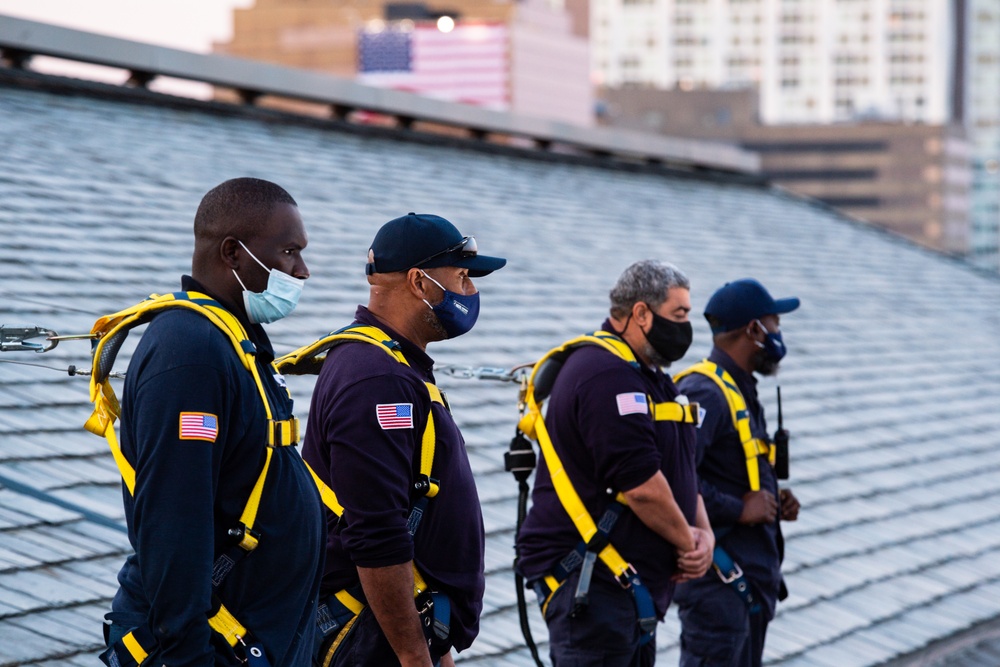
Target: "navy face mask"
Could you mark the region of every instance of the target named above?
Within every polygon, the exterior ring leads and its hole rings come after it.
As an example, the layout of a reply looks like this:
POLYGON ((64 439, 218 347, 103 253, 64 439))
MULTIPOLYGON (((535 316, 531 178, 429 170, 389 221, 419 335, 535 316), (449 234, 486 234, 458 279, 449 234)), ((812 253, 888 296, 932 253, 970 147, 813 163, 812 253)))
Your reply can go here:
POLYGON ((771 332, 758 320, 753 320, 765 334, 765 341, 756 343, 764 352, 768 360, 776 363, 781 361, 787 352, 780 330, 777 332, 771 332))
POLYGON ((440 303, 433 305, 424 300, 437 317, 448 338, 455 338, 471 330, 477 321, 480 308, 480 300, 478 291, 471 295, 462 295, 446 289, 437 281, 421 270, 422 274, 444 291, 444 298, 440 303))

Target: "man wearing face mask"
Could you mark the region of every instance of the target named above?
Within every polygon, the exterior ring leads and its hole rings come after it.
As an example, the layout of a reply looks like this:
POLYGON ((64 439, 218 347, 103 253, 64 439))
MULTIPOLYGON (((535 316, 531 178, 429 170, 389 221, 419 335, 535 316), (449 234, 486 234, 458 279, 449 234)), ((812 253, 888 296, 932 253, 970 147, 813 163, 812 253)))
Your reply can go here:
POLYGON ((535 591, 549 630, 553 667, 645 667, 655 663, 655 623, 663 618, 677 582, 703 575, 710 565, 714 540, 697 488, 694 457, 696 408, 682 397, 662 368, 683 357, 691 342, 689 280, 675 266, 647 259, 627 267, 611 291, 611 313, 599 332, 570 342, 552 386, 544 423, 555 457, 546 454, 539 463, 529 512, 517 538, 518 570, 535 591), (566 482, 556 483, 551 472, 561 468, 592 521, 608 535, 596 539, 581 535, 567 501, 566 482), (607 542, 621 555, 621 573, 605 556, 607 542))
MULTIPOLYGON (((309 272, 301 254, 308 241, 295 199, 275 183, 253 178, 238 178, 222 183, 204 195, 194 219, 195 243, 191 275, 181 278, 182 291, 151 298, 122 313, 141 313, 140 323, 151 319, 129 363, 121 404, 120 452, 115 455, 123 477, 125 515, 133 551, 118 574, 119 585, 105 629, 109 649, 101 658, 109 665, 235 666, 240 664, 300 667, 311 663, 325 528, 320 497, 311 475, 294 449, 298 438, 291 397, 272 363, 274 353, 262 325, 290 314, 309 272)), ((98 321, 118 321, 121 313, 98 321)))
POLYGON ((676 598, 682 625, 682 667, 703 666, 752 667, 760 666, 768 622, 773 618, 777 600, 786 596, 780 568, 783 553, 780 520, 796 520, 799 503, 789 489, 779 489, 765 416, 757 394, 755 374, 774 375, 786 350, 779 327, 780 315, 797 309, 799 298, 773 299, 763 285, 750 278, 727 283, 712 296, 704 311, 713 333, 713 348, 708 359, 678 375, 678 385, 704 412, 697 439, 700 488, 718 543, 714 557, 715 567, 704 577, 679 586, 676 598))
POLYGON ((464 335, 474 326, 479 313, 479 294, 472 281, 503 267, 507 260, 479 254, 475 237, 463 236, 450 222, 436 215, 410 213, 383 224, 370 246, 366 268, 370 290, 368 307, 358 306, 354 323, 332 336, 313 395, 303 456, 332 489, 343 509, 339 517, 328 514, 329 529, 320 613, 324 638, 316 659, 323 665, 421 666, 453 664, 450 651, 468 648, 478 633, 484 583, 484 532, 480 505, 464 442, 444 399, 435 385, 427 344, 464 335))

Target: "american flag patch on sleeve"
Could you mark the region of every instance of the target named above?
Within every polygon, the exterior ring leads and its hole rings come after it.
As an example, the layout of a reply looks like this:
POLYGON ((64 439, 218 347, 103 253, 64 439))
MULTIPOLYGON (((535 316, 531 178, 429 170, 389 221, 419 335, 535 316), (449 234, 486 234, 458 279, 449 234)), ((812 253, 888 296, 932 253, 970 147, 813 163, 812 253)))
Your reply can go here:
POLYGON ((196 412, 181 412, 179 420, 179 439, 184 440, 201 440, 211 442, 215 442, 218 435, 218 419, 216 415, 208 413, 196 412))
POLYGON ((620 415, 637 414, 644 414, 648 413, 646 395, 639 393, 623 393, 616 396, 616 400, 618 411, 620 415))
POLYGON ((378 422, 382 429, 386 430, 399 429, 413 429, 412 403, 396 403, 394 404, 380 404, 376 405, 376 411, 378 422))

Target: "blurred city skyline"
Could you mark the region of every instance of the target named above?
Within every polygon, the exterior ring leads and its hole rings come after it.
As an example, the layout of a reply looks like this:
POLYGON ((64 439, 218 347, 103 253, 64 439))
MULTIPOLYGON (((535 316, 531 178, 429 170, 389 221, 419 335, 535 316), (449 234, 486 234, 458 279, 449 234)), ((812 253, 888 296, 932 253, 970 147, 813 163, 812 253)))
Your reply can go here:
POLYGON ((232 35, 233 9, 251 7, 255 0, 174 0, 170 2, 145 0, 86 0, 0 0, 0 13, 27 19, 148 43, 204 53, 211 52, 214 41, 227 41, 232 35))

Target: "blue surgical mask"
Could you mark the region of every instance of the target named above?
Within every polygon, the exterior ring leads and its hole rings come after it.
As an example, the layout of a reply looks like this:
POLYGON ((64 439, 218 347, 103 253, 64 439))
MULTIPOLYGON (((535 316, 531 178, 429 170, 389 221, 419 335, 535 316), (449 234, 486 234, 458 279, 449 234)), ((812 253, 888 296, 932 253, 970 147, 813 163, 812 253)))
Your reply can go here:
POLYGON ((238 241, 243 248, 263 269, 269 272, 267 288, 261 293, 249 291, 233 269, 233 272, 243 289, 244 303, 249 321, 253 323, 271 323, 289 315, 296 307, 304 286, 304 279, 299 279, 276 269, 270 269, 266 266, 244 245, 242 241, 238 241))
POLYGON ((471 330, 476 322, 478 317, 480 306, 479 292, 469 295, 462 295, 448 290, 422 270, 421 273, 444 291, 444 297, 441 302, 433 306, 425 300, 424 301, 431 309, 437 317, 448 338, 455 338, 471 330))
POLYGON ((762 348, 769 360, 778 363, 786 354, 787 350, 780 331, 776 332, 771 332, 758 320, 753 320, 762 330, 765 334, 765 340, 762 342, 755 341, 758 347, 762 348))

